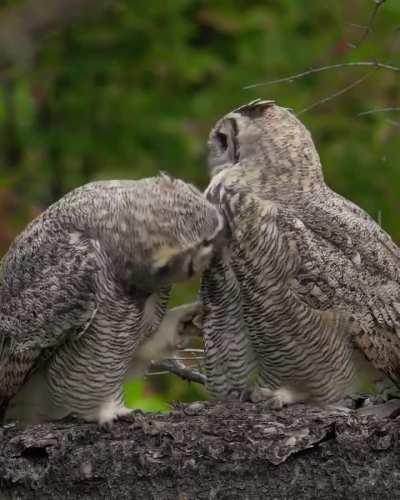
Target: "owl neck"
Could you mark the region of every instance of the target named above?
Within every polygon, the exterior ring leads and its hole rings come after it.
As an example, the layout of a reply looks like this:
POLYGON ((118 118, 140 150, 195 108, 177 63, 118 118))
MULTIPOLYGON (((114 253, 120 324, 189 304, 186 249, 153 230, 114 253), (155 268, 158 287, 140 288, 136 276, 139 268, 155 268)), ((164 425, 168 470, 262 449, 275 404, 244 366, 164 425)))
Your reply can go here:
POLYGON ((300 193, 316 191, 325 185, 320 161, 317 153, 313 154, 311 151, 304 150, 294 152, 285 150, 285 154, 275 154, 269 151, 263 152, 255 157, 246 160, 240 163, 240 167, 245 180, 249 182, 251 186, 265 194, 283 194, 293 195, 300 193))

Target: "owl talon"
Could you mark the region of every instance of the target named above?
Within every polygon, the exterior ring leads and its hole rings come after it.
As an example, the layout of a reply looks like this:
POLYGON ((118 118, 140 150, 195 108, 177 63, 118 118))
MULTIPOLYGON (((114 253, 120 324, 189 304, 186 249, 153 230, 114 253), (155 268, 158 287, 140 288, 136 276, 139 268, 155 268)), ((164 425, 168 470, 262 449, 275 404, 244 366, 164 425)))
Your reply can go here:
POLYGON ((279 410, 285 406, 293 404, 297 402, 303 401, 307 398, 305 394, 286 388, 281 388, 277 390, 273 390, 266 387, 256 386, 251 395, 251 400, 256 403, 263 402, 268 409, 279 410))
POLYGON ((285 404, 280 396, 275 396, 270 398, 257 401, 256 404, 263 406, 265 409, 270 410, 281 410, 285 405, 285 404))
POLYGON ((274 392, 270 389, 266 387, 262 387, 257 385, 251 393, 250 396, 250 400, 255 403, 262 402, 264 402, 268 400, 273 396, 274 392))
POLYGON ((230 389, 228 392, 226 399, 232 401, 232 400, 236 400, 242 402, 249 402, 253 401, 252 398, 252 392, 248 389, 230 389))

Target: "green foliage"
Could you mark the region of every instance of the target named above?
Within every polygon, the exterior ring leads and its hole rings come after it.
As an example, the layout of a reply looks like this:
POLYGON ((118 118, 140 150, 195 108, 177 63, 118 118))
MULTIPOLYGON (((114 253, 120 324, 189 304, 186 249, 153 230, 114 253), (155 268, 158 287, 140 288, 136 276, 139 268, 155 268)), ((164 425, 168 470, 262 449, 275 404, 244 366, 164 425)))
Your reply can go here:
POLYGON ((150 411, 168 411, 170 408, 170 404, 176 401, 186 401, 188 402, 202 400, 206 399, 206 394, 204 389, 196 384, 191 384, 173 375, 148 376, 145 380, 137 379, 128 383, 124 387, 124 397, 125 403, 128 407, 150 411))
POLYGON ((148 394, 146 384, 142 379, 138 379, 128 384, 124 387, 124 397, 126 406, 130 408, 141 409, 147 411, 152 411, 165 412, 169 410, 169 405, 159 396, 155 394, 148 394))
MULTIPOLYGON (((366 24, 375 5, 374 1, 322 2, 318 0, 247 1, 176 0, 165 2, 155 0, 121 1, 96 17, 77 20, 73 28, 50 38, 31 69, 13 71, 0 87, 0 189, 13 193, 14 201, 11 205, 0 203, 0 251, 4 251, 12 236, 32 218, 37 207, 44 207, 75 186, 100 178, 136 178, 153 175, 163 169, 204 188, 207 182, 205 147, 208 131, 219 117, 234 107, 257 97, 270 99, 298 111, 339 90, 366 73, 372 73, 359 87, 302 115, 302 119, 311 130, 319 148, 327 180, 332 187, 362 206, 375 218, 379 212, 385 229, 400 241, 400 225, 396 222, 400 209, 400 170, 399 113, 380 113, 363 116, 357 114, 370 109, 399 105, 399 73, 365 68, 333 70, 286 83, 243 90, 246 85, 287 76, 316 66, 362 60, 378 60, 400 65, 398 28, 400 24, 399 2, 388 0, 379 10, 374 22, 374 30, 358 48, 351 49, 347 43, 361 39, 362 30, 352 24, 366 24)), ((195 296, 196 284, 180 286, 173 297, 176 303, 190 300, 195 296)), ((137 383, 128 390, 130 404, 146 396, 148 384, 137 383)), ((163 385, 164 399, 182 398, 185 390, 174 380, 171 391, 163 385)), ((157 407, 159 399, 152 395, 152 409, 157 407)))

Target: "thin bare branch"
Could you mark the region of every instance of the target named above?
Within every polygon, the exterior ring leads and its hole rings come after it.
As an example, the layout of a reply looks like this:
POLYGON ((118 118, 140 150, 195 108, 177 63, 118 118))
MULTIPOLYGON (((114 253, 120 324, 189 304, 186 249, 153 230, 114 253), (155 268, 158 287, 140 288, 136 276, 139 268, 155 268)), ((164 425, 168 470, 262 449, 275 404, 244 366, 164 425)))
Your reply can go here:
POLYGON ((328 96, 323 98, 309 106, 300 111, 297 116, 303 115, 302 114, 315 108, 320 105, 325 103, 335 98, 344 94, 360 84, 373 74, 373 72, 369 72, 362 77, 348 85, 344 88, 328 96))
POLYGON ((168 359, 152 364, 152 369, 160 371, 166 371, 170 373, 174 374, 187 381, 191 382, 195 382, 205 386, 206 380, 205 375, 198 371, 187 367, 182 363, 177 360, 173 359, 168 359))
POLYGON ((374 109, 366 111, 360 113, 359 112, 357 116, 363 116, 377 113, 388 112, 398 112, 400 111, 400 107, 385 107, 387 108, 382 108, 374 109))
POLYGON ((368 36, 373 30, 373 25, 378 12, 380 8, 384 4, 386 0, 374 0, 374 7, 371 13, 367 24, 364 28, 364 30, 360 37, 358 41, 351 44, 352 48, 358 48, 365 40, 368 36))
POLYGON ((385 120, 385 122, 397 128, 400 128, 400 122, 394 120, 388 119, 389 120, 385 120))
POLYGON ((354 23, 349 23, 349 26, 362 30, 364 30, 368 27, 366 25, 362 25, 354 23))
POLYGON ((259 87, 264 86, 282 83, 291 83, 296 80, 314 74, 334 69, 362 67, 372 67, 378 69, 383 69, 392 71, 400 74, 400 67, 375 61, 360 61, 358 62, 338 63, 338 64, 322 66, 317 68, 315 68, 280 79, 267 81, 249 85, 243 87, 245 90, 259 87))

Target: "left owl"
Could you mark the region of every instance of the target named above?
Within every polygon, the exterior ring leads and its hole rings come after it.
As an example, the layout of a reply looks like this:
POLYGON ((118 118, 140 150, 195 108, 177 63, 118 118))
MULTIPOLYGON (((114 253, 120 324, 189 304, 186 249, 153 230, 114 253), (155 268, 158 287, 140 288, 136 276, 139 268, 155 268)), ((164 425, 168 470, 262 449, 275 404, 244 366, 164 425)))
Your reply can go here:
POLYGON ((129 412, 123 403, 122 385, 137 351, 157 330, 165 313, 172 284, 192 277, 206 269, 214 254, 224 247, 227 230, 223 216, 191 185, 162 174, 157 177, 133 181, 104 181, 91 183, 70 192, 33 221, 13 243, 2 261, 0 271, 0 419, 6 412, 8 404, 38 368, 44 374, 53 415, 64 416, 70 414, 103 424, 129 412))

